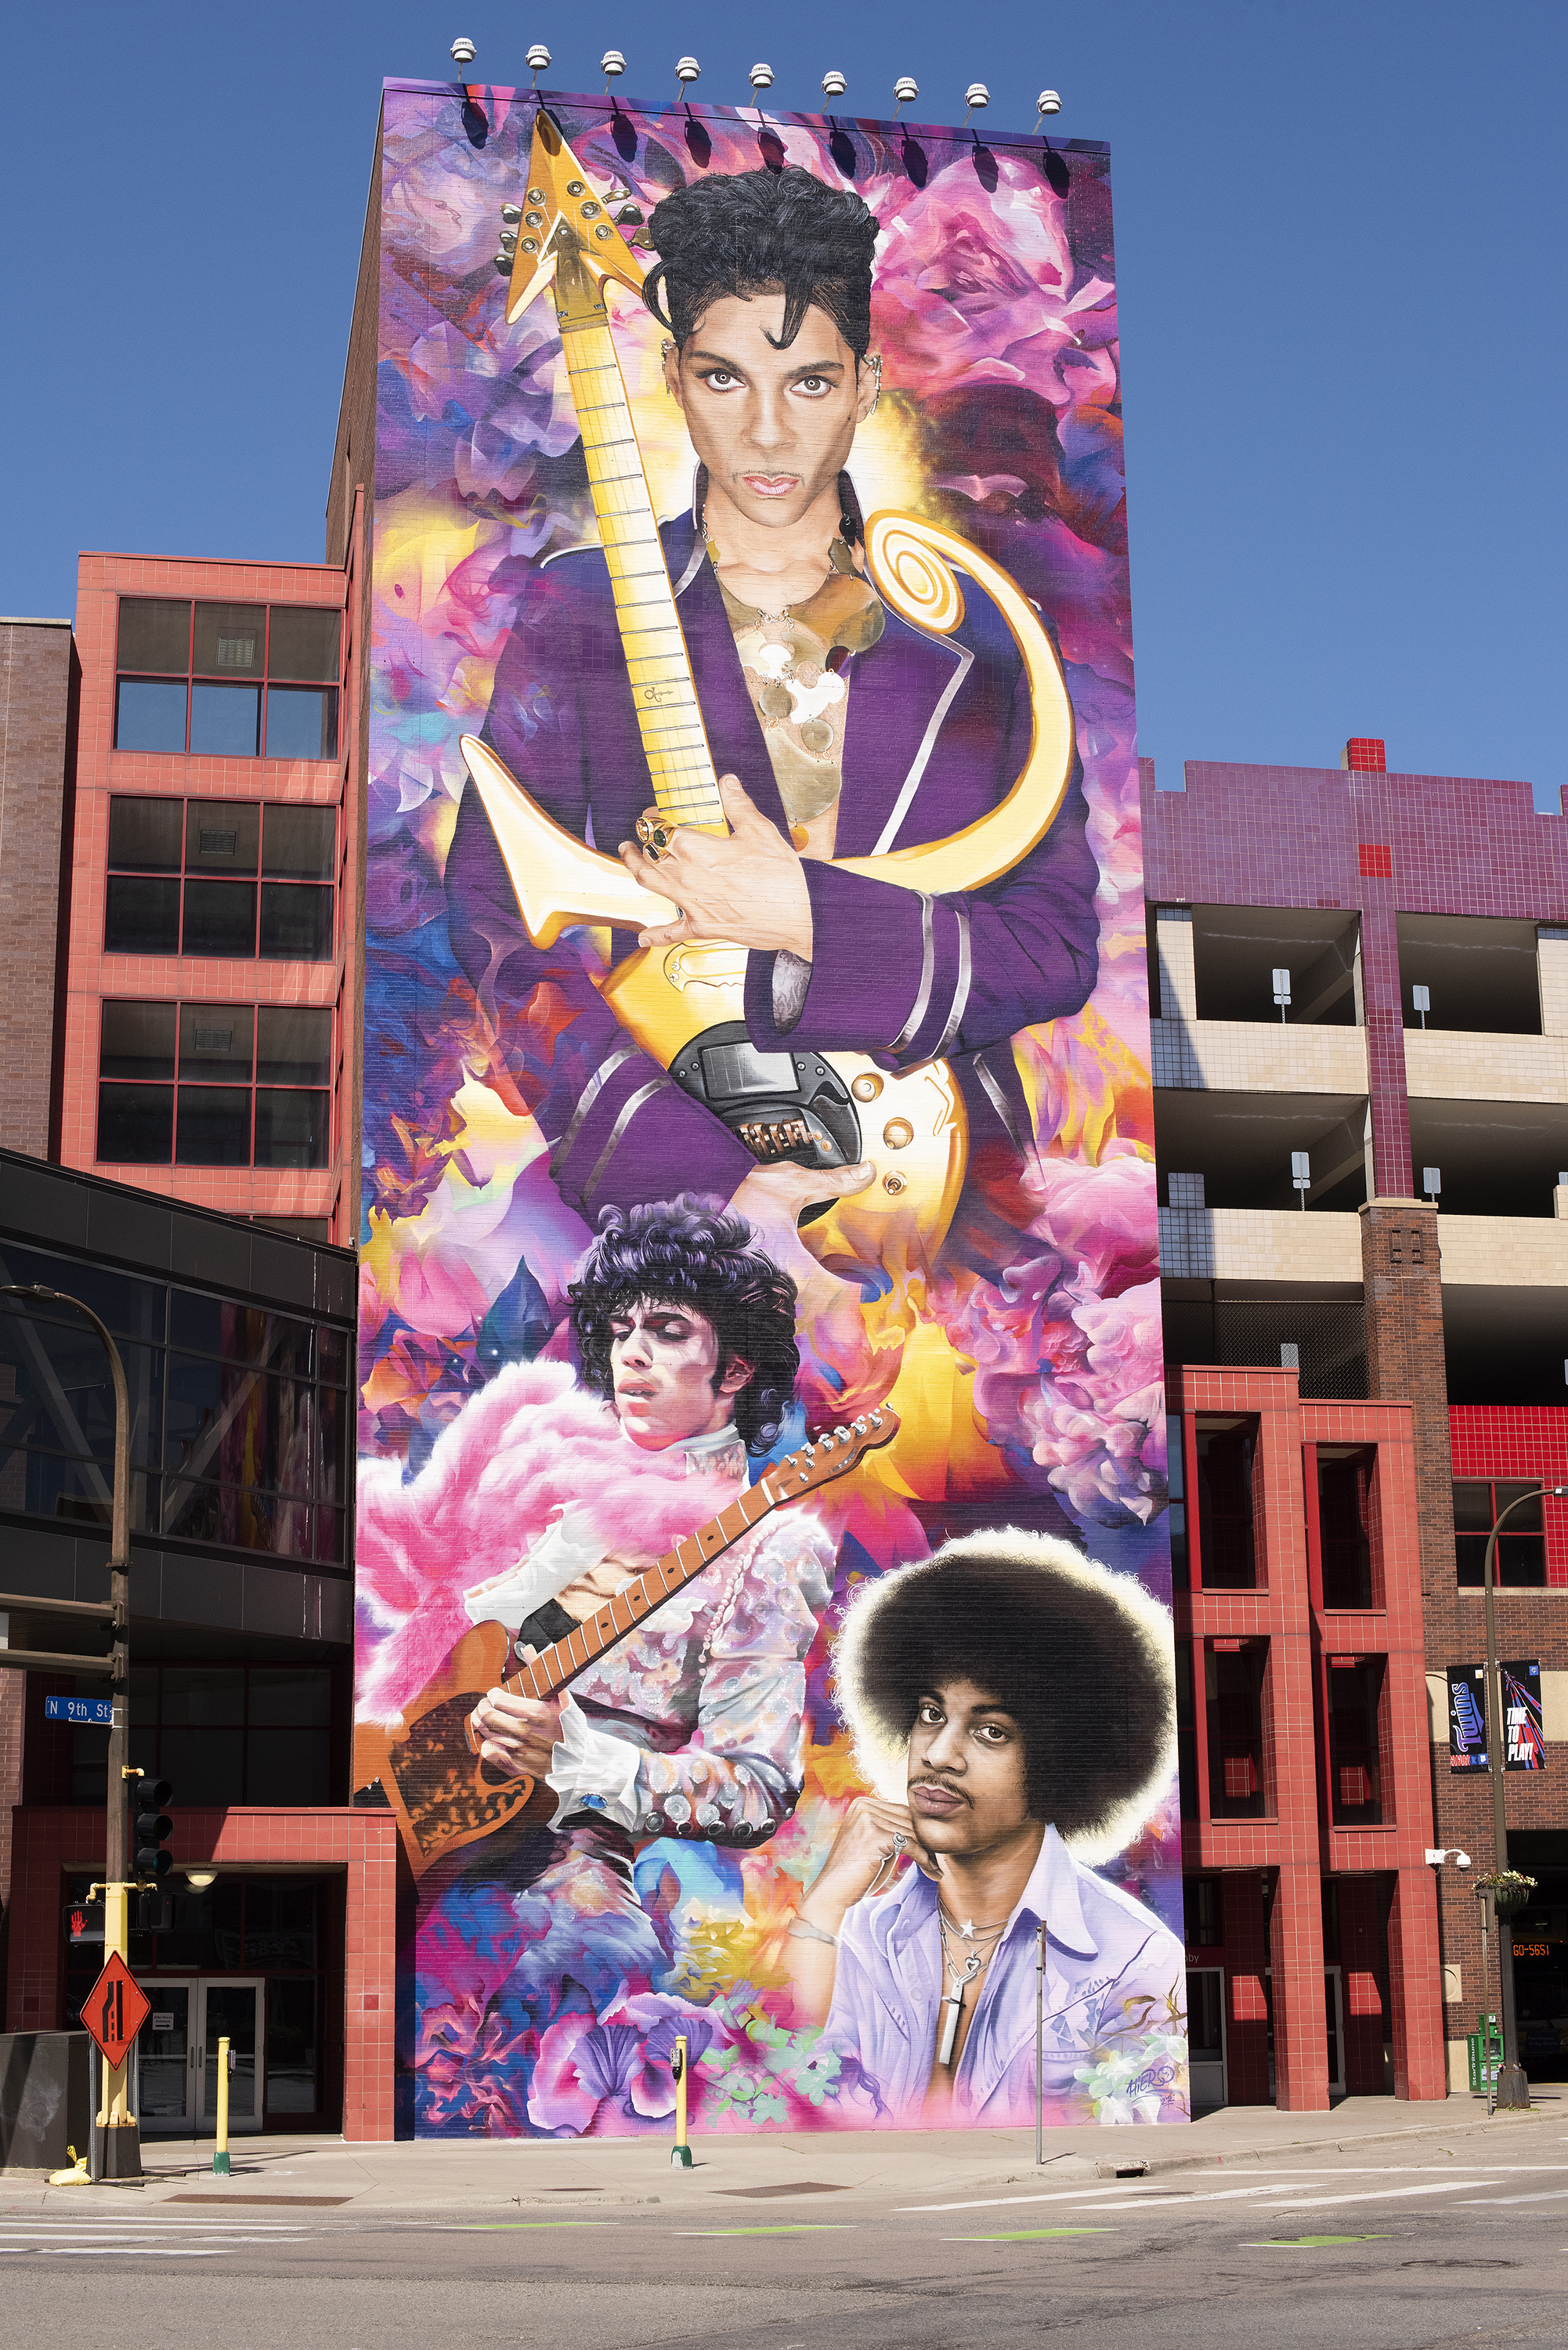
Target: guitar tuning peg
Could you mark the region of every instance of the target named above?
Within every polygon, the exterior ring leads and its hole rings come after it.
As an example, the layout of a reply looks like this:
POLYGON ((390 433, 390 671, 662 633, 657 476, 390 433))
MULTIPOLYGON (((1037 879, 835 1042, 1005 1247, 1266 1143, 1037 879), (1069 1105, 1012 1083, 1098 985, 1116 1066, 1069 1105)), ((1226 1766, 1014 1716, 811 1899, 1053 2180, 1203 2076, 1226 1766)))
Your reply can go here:
POLYGON ((853 1423, 853 1431, 857 1436, 864 1436, 867 1431, 867 1422, 863 1415, 853 1423))
POLYGON ((836 1440, 842 1442, 849 1441, 850 1430, 846 1426, 840 1424, 836 1427, 834 1432, 836 1440))

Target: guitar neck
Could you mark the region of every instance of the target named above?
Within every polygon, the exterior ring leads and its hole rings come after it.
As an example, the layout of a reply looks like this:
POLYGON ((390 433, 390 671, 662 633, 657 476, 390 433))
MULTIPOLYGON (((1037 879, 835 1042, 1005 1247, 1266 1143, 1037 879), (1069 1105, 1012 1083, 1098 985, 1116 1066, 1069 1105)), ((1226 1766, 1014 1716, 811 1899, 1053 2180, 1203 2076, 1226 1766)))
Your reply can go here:
POLYGON ((776 1508, 781 1497, 771 1491, 765 1477, 691 1536, 682 1539, 651 1568, 618 1593, 592 1617, 542 1651, 504 1685, 511 1693, 545 1700, 571 1682, 776 1508))
POLYGON ((557 261, 555 293, 563 346, 641 736, 658 807, 680 823, 724 826, 716 777, 601 286, 568 250, 557 261))

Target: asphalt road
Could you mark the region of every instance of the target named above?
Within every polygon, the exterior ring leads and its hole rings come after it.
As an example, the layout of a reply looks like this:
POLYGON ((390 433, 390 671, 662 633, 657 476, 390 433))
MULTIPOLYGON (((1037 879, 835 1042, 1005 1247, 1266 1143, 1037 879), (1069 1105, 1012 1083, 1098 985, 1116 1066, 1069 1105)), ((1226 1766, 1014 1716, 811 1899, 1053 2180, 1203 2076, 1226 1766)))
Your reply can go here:
POLYGON ((576 2190, 470 2215, 268 2201, 243 2190, 182 2203, 106 2189, 41 2198, 0 2181, 0 2334, 8 2346, 85 2334, 100 2350, 265 2344, 271 2350, 410 2350, 427 2345, 597 2350, 702 2345, 705 2350, 1014 2350, 1050 2337, 1102 2350, 1244 2350, 1272 2342, 1320 2350, 1446 2350, 1451 2345, 1568 2345, 1568 2139, 1552 2137, 1530 2161, 1469 2163, 1428 2147, 1426 2165, 1376 2165, 1371 2154, 1060 2189, 901 2204, 849 2191, 722 2195, 676 2177, 654 2206, 576 2190))

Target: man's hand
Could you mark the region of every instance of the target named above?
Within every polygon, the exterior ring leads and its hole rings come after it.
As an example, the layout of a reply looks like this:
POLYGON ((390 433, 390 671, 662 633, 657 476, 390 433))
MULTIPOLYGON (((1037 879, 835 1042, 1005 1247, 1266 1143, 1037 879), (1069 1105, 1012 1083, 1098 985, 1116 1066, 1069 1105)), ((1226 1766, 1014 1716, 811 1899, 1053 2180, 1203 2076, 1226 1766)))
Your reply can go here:
POLYGON ((729 1210, 750 1222, 755 1234, 770 1243, 768 1253, 777 1255, 781 1247, 799 1245, 795 1239, 800 1214, 810 1206, 861 1191, 871 1182, 875 1170, 871 1161, 862 1160, 837 1170, 810 1170, 789 1160, 755 1168, 744 1176, 729 1201, 729 1210))
MULTIPOLYGON (((478 1740, 481 1759, 512 1777, 543 1778, 551 1766, 554 1747, 558 1742, 563 1698, 542 1701, 513 1694, 502 1686, 492 1689, 475 1708, 470 1719, 478 1740)), ((529 1646, 525 1655, 530 1661, 536 1652, 529 1646)))
POLYGON ((913 1817, 907 1807, 871 1794, 855 1799, 839 1828, 824 1866, 797 1907, 800 1918, 836 1935, 848 1908, 866 1895, 880 1877, 882 1891, 890 1890, 901 1855, 921 1856, 913 1817))
POLYGON ((758 811, 737 777, 722 777, 718 789, 731 829, 723 837, 682 825, 657 861, 631 841, 619 844, 619 857, 639 883, 680 907, 680 920, 639 933, 639 944, 647 947, 714 939, 759 951, 789 951, 809 962, 813 954, 813 917, 801 857, 779 829, 758 811))

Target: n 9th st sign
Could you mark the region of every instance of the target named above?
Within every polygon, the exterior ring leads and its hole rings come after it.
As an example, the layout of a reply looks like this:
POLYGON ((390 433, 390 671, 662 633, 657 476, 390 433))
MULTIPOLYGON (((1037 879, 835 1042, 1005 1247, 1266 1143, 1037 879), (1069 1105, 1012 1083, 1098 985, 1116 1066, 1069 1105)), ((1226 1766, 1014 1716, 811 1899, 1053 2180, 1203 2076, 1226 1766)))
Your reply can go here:
POLYGON ((123 2066, 128 2051, 151 2011, 151 2004, 118 1952, 111 1953, 82 2008, 82 2023, 96 2043, 111 2072, 123 2066))

